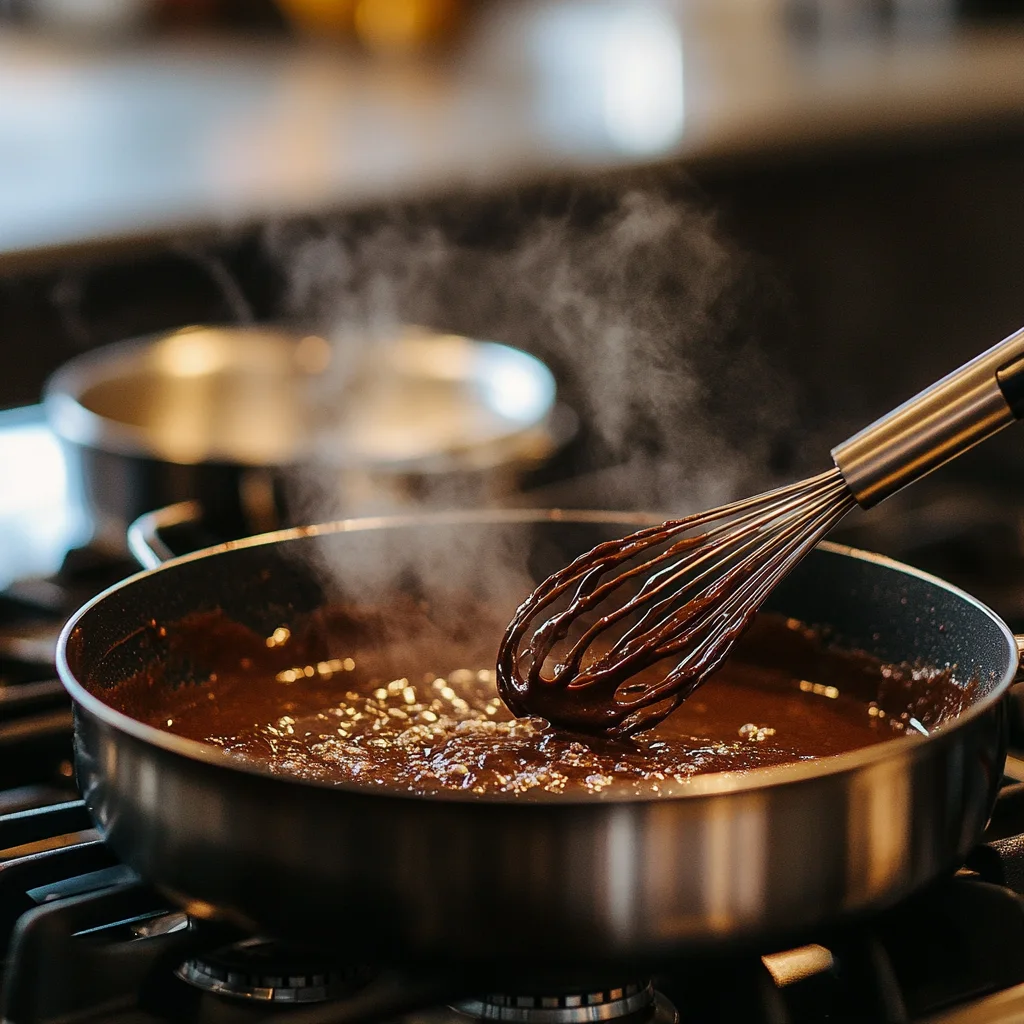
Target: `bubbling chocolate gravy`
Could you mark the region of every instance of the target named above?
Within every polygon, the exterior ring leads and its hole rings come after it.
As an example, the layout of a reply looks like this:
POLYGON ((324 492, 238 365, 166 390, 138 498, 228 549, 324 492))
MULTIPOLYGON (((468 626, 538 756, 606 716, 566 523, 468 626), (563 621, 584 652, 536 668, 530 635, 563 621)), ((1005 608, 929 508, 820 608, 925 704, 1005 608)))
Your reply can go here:
POLYGON ((289 776, 423 794, 462 790, 477 794, 582 793, 657 793, 704 773, 745 770, 832 755, 894 738, 913 729, 926 730, 959 713, 972 692, 955 684, 949 671, 883 663, 868 654, 831 648, 816 632, 795 621, 762 613, 723 665, 700 691, 654 728, 626 739, 573 735, 536 718, 513 718, 499 697, 490 665, 503 622, 468 606, 459 621, 475 624, 458 632, 434 623, 426 606, 393 601, 385 612, 332 607, 264 636, 218 612, 196 613, 174 624, 153 626, 124 642, 145 653, 146 667, 111 684, 126 656, 115 647, 94 671, 91 688, 127 715, 176 734, 215 745, 235 757, 289 776))

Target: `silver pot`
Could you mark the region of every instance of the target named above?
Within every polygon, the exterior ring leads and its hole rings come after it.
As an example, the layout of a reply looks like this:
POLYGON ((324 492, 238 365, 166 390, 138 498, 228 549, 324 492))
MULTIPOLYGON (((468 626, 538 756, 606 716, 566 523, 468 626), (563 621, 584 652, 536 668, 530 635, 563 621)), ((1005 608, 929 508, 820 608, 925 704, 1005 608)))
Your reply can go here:
POLYGON ((373 345, 353 354, 316 336, 303 336, 275 328, 195 327, 113 345, 78 356, 48 380, 43 399, 48 422, 64 445, 84 504, 94 520, 94 543, 123 550, 126 526, 143 512, 195 498, 218 537, 236 537, 276 528, 292 519, 294 506, 327 514, 396 510, 423 499, 436 505, 502 503, 518 490, 523 473, 544 461, 573 432, 572 416, 555 404, 555 383, 549 370, 535 358, 507 346, 409 328, 388 345, 373 345))

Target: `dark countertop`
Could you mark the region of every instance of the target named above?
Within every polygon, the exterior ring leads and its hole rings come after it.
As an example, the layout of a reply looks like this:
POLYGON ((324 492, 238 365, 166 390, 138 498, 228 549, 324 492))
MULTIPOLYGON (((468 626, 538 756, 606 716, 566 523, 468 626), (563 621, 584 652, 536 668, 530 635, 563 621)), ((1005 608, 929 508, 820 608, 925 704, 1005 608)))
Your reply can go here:
POLYGON ((4 28, 0 38, 0 271, 55 262, 94 246, 250 223, 274 215, 354 208, 367 203, 500 187, 562 174, 587 174, 672 161, 728 160, 795 146, 819 147, 837 141, 1024 127, 1024 27, 946 27, 900 37, 796 40, 784 29, 779 0, 616 4, 523 2, 483 6, 460 44, 446 58, 400 64, 336 49, 264 42, 166 42, 95 49, 4 28))

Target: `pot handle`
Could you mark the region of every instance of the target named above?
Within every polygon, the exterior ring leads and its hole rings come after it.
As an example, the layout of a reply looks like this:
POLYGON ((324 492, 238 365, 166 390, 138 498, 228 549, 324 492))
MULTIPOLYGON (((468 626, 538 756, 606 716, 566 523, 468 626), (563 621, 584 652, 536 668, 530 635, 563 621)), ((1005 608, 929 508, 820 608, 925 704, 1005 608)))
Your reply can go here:
POLYGON ((127 532, 127 545, 132 555, 144 569, 152 569, 177 556, 161 536, 161 531, 174 527, 200 524, 203 517, 201 503, 193 500, 178 503, 143 514, 129 525, 127 532))

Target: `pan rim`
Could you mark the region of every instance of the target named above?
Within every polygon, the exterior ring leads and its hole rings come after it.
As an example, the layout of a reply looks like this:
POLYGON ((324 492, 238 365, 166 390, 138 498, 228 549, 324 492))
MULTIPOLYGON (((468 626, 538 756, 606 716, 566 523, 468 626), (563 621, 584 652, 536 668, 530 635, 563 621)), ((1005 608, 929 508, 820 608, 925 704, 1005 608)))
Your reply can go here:
POLYGON ((385 797, 390 799, 525 808, 624 805, 753 793, 778 786, 799 784, 866 769, 897 756, 915 756, 929 743, 942 742, 992 710, 1001 700, 1017 674, 1018 648, 1014 633, 994 611, 972 595, 937 576, 880 554, 825 540, 816 548, 895 570, 947 592, 985 615, 1006 639, 1008 668, 990 690, 949 723, 927 736, 905 735, 842 753, 780 765, 698 775, 684 782, 666 781, 659 792, 550 794, 532 792, 526 797, 504 792, 480 794, 459 790, 420 794, 392 788, 305 778, 281 773, 236 757, 211 744, 182 737, 144 723, 108 705, 77 679, 66 658, 69 639, 84 617, 107 598, 141 580, 188 563, 239 550, 340 533, 429 524, 577 522, 618 524, 639 528, 671 518, 661 513, 566 509, 495 509, 451 511, 353 518, 289 528, 230 541, 173 558, 152 569, 143 570, 113 584, 81 606, 66 622, 58 639, 56 663, 58 676, 76 705, 116 731, 177 756, 285 784, 306 786, 364 798, 385 797))

